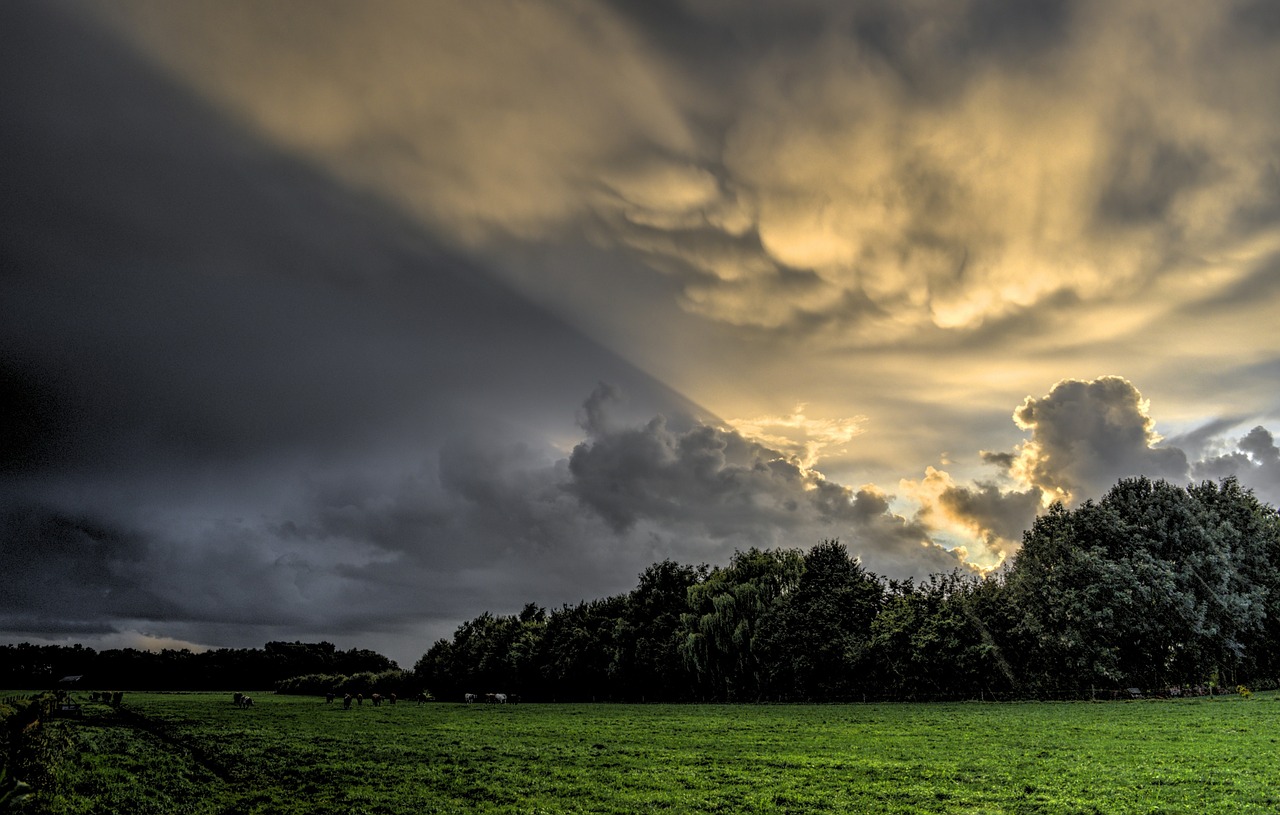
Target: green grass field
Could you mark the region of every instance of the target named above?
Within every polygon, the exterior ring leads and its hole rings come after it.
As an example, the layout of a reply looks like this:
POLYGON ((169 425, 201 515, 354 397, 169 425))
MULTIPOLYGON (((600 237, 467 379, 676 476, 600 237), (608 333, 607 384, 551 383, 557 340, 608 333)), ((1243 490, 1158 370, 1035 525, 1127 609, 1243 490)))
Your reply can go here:
POLYGON ((229 694, 129 694, 122 713, 103 705, 86 705, 82 719, 55 720, 47 731, 46 788, 27 811, 59 813, 532 813, 1052 813, 1276 813, 1280 808, 1280 698, 1274 694, 1208 699, 1095 703, 889 704, 809 706, 476 705, 446 703, 343 707, 312 698, 257 695, 254 709, 236 709, 229 694))

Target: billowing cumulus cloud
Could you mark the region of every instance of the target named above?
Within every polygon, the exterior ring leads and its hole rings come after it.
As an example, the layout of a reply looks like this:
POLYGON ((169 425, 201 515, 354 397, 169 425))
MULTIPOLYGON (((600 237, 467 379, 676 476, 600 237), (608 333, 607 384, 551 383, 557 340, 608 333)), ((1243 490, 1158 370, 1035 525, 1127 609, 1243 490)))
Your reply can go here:
POLYGON ((1017 477, 1057 499, 1070 501, 1099 496, 1120 478, 1140 474, 1184 484, 1190 471, 1185 453, 1179 449, 1158 446, 1161 439, 1155 430, 1148 403, 1133 384, 1119 377, 1104 377, 1091 381, 1063 380, 1042 398, 1028 397, 1013 415, 1018 427, 1031 432, 1031 438, 1022 445, 1011 469, 1017 477))
POLYGON ((1010 453, 982 452, 981 459, 999 471, 998 479, 959 483, 946 471, 929 466, 923 479, 902 481, 903 492, 919 505, 917 519, 931 529, 976 544, 973 561, 991 567, 1012 553, 1040 510, 1053 500, 1075 505, 1101 496, 1123 477, 1144 476, 1183 485, 1195 480, 1235 478, 1265 501, 1274 502, 1280 497, 1280 452, 1271 433, 1259 425, 1237 440, 1223 436, 1238 421, 1213 422, 1168 444, 1157 434, 1149 403, 1132 383, 1120 377, 1110 376, 1088 381, 1062 380, 1041 398, 1028 396, 1012 415, 1017 426, 1031 435, 1010 453), (1196 460, 1193 455, 1207 447, 1220 451, 1196 460))
POLYGON ((1225 452, 1210 456, 1194 464, 1193 472, 1197 478, 1214 480, 1226 477, 1236 477, 1244 484, 1252 488, 1262 498, 1274 504, 1280 503, 1280 451, 1271 432, 1261 426, 1255 426, 1242 437, 1227 442, 1225 452))
MULTIPOLYGON (((961 553, 946 551, 931 540, 927 529, 891 512, 886 495, 871 485, 857 491, 830 481, 793 458, 733 431, 699 424, 683 431, 673 430, 661 416, 644 425, 605 433, 596 431, 575 449, 567 462, 572 478, 568 489, 619 533, 654 525, 691 540, 708 540, 712 551, 753 546, 770 548, 795 546, 795 541, 839 538, 870 568, 896 577, 962 567, 961 553)), ((587 404, 600 404, 601 390, 587 404)))
POLYGON ((986 569, 994 568, 1005 562, 1021 543, 1022 533, 1029 528, 1042 506, 1043 493, 1036 487, 1020 490, 991 481, 982 481, 969 485, 956 483, 950 474, 931 466, 920 481, 904 480, 902 486, 904 493, 919 505, 918 520, 933 531, 949 534, 967 548, 970 560, 986 569))

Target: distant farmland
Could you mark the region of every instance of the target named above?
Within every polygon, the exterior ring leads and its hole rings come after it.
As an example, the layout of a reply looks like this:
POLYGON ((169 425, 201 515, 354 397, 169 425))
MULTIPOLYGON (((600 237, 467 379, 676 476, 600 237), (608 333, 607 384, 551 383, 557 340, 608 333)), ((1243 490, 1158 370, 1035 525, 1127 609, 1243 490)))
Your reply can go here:
POLYGON ((760 706, 390 704, 344 708, 315 698, 257 695, 253 709, 237 709, 228 693, 152 694, 126 694, 123 710, 87 703, 80 719, 56 719, 46 727, 40 794, 27 811, 149 813, 915 813, 1274 813, 1280 809, 1280 697, 1273 693, 1211 699, 1091 703, 794 705, 760 706))

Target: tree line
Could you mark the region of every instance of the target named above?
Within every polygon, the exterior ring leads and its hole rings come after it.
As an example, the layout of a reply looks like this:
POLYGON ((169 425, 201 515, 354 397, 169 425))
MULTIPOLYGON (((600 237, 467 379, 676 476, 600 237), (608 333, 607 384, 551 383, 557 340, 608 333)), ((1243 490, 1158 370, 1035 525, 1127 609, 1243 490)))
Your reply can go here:
POLYGON ((395 662, 376 652, 364 649, 338 650, 332 642, 313 643, 272 641, 260 649, 216 649, 200 652, 183 649, 166 649, 154 652, 130 648, 97 651, 81 645, 68 646, 23 644, 0 646, 0 687, 32 689, 52 688, 68 676, 83 676, 75 685, 95 689, 115 688, 168 690, 172 689, 209 690, 274 688, 278 682, 306 675, 326 675, 344 681, 355 676, 357 684, 367 681, 370 685, 390 682, 389 674, 400 673, 395 662))
POLYGON ((986 579, 959 573, 933 576, 921 582, 888 580, 864 569, 837 540, 824 541, 805 552, 793 549, 737 551, 729 564, 713 568, 665 561, 649 566, 627 594, 580 602, 548 612, 530 602, 516 615, 481 614, 431 646, 413 669, 416 680, 440 698, 460 698, 464 692, 512 691, 527 699, 735 702, 969 698, 1064 698, 1113 695, 1133 688, 1170 693, 1249 684, 1270 688, 1280 677, 1280 516, 1232 479, 1183 487, 1144 478, 1123 479, 1100 499, 1070 510, 1057 503, 1035 521, 1013 561, 986 579))

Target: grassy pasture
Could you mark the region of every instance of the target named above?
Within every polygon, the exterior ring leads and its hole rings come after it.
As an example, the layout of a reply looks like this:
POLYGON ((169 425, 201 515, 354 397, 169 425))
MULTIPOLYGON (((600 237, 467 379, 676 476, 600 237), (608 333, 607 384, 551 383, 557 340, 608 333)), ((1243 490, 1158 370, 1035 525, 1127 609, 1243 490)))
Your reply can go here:
POLYGON ((257 694, 253 710, 233 708, 230 694, 129 694, 123 712, 88 704, 80 720, 54 720, 47 730, 44 790, 29 811, 64 813, 644 813, 1276 813, 1280 808, 1280 700, 1275 694, 1207 699, 1095 703, 895 704, 788 706, 524 705, 406 704, 344 708, 311 698, 257 694))

